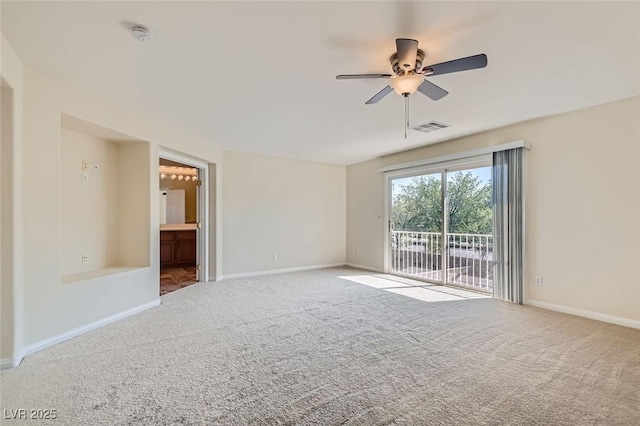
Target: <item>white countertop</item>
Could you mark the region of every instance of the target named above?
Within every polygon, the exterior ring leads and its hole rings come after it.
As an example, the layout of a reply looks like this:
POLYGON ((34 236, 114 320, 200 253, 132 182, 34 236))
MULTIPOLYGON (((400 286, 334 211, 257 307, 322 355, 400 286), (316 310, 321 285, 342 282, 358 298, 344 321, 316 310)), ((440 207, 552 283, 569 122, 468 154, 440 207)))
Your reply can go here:
POLYGON ((195 223, 188 223, 184 224, 161 224, 160 227, 160 231, 175 231, 192 230, 196 230, 197 228, 197 224, 195 223))

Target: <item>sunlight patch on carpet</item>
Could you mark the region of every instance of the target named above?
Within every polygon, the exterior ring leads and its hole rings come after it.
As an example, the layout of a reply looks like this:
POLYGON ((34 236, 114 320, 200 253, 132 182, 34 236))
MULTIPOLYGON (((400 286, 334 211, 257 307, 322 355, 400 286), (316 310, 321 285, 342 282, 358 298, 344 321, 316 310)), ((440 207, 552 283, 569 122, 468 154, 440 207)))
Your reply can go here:
POLYGON ((378 274, 374 275, 342 276, 339 278, 353 282, 408 297, 427 302, 435 302, 456 301, 477 299, 490 298, 492 296, 457 288, 449 287, 427 283, 406 278, 383 274, 378 274))

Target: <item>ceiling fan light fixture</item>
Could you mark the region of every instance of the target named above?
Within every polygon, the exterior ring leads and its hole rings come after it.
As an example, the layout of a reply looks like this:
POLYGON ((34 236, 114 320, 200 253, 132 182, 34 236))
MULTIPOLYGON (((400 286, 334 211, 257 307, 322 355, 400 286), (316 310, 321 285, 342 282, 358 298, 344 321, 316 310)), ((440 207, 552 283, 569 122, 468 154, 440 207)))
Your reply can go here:
POLYGON ((410 95, 416 92, 418 88, 424 80, 424 76, 419 74, 407 74, 394 77, 390 80, 390 85, 398 95, 410 95))

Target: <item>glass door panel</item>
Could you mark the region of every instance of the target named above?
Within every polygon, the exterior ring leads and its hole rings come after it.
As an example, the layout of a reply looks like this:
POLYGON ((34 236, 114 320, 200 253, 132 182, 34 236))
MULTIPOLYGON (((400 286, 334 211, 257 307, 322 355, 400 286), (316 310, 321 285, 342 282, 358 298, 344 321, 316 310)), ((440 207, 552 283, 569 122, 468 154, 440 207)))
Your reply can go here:
POLYGON ((493 290, 493 222, 492 199, 491 166, 446 172, 446 206, 447 212, 446 225, 447 255, 445 283, 463 286, 490 292, 493 290))
POLYGON ((442 173, 438 173, 391 179, 391 210, 389 226, 391 250, 391 272, 395 274, 412 276, 417 278, 440 283, 444 283, 443 269, 443 249, 444 245, 443 232, 442 173))

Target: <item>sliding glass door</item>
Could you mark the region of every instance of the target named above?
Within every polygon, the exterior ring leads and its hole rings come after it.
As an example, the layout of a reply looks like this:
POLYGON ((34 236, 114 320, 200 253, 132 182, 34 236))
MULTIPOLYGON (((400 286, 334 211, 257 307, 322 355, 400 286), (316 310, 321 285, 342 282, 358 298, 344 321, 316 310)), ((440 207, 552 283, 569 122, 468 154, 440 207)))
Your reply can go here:
POLYGON ((390 272, 440 284, 455 285, 490 292, 493 288, 493 220, 491 196, 491 162, 489 158, 481 158, 469 164, 444 166, 440 169, 389 177, 389 257, 390 272))

